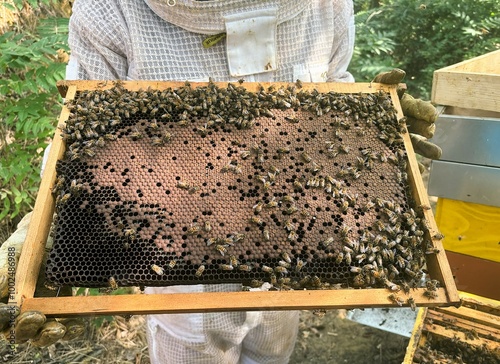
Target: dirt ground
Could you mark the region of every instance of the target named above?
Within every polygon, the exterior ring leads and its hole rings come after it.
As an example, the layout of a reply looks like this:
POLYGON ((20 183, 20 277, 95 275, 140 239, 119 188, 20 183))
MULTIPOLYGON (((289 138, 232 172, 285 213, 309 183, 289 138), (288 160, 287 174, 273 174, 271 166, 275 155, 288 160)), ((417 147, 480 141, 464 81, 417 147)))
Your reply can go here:
MULTIPOLYGON (((402 362, 408 342, 407 338, 363 325, 346 319, 344 310, 330 310, 321 318, 308 311, 302 311, 297 342, 289 364, 318 363, 338 364, 342 363, 357 364, 398 364, 402 362)), ((146 364, 150 363, 145 332, 145 316, 134 316, 127 321, 121 317, 116 317, 110 322, 105 321, 99 328, 100 320, 89 322, 89 329, 85 338, 69 342, 61 342, 45 349, 35 348, 28 344, 19 345, 16 354, 12 355, 5 342, 0 342, 0 362, 18 364, 33 363, 104 363, 108 364, 127 363, 146 364)))

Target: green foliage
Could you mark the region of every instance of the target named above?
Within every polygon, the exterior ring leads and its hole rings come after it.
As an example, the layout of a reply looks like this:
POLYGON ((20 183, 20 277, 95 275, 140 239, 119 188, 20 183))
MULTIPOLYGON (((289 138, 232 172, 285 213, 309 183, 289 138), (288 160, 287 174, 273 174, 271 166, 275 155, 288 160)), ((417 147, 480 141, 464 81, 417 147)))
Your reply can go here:
POLYGON ((350 68, 358 81, 369 81, 380 71, 384 71, 396 67, 403 69, 407 72, 406 82, 411 93, 419 97, 428 98, 431 89, 433 72, 438 69, 493 51, 500 48, 500 0, 465 1, 461 0, 434 1, 394 0, 387 1, 383 5, 369 9, 366 0, 355 2, 360 10, 356 15, 356 29, 357 33, 355 54, 350 68))
POLYGON ((1 188, 0 219, 11 219, 32 209, 40 181, 40 168, 41 154, 54 132, 61 103, 55 84, 59 80, 64 79, 65 64, 58 61, 58 51, 67 50, 68 18, 47 18, 40 19, 33 32, 25 30, 21 33, 11 31, 0 35, 0 102, 2 106, 0 110, 0 172, 1 188))

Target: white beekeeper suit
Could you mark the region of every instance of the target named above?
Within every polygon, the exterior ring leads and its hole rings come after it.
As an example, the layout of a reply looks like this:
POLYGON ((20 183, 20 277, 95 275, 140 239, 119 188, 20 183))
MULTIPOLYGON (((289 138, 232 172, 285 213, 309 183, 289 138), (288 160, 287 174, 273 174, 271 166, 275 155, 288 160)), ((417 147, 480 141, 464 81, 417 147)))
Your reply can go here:
MULTIPOLYGON (((267 1, 245 0, 210 1, 178 0, 76 0, 70 24, 71 57, 67 79, 94 79, 206 81, 211 77, 215 81, 234 81, 242 78, 249 82, 295 81, 299 79, 305 82, 340 81, 353 82, 353 78, 347 71, 354 43, 353 1, 343 0, 277 0, 267 1), (208 36, 224 33, 220 40, 205 49, 203 42, 208 36)), ((233 312, 223 313, 152 315, 148 317, 148 333, 151 361, 165 363, 278 363, 287 362, 293 350, 298 328, 298 311, 277 312, 233 312)), ((147 288, 145 293, 167 293, 241 290, 241 285, 230 284, 147 288)))

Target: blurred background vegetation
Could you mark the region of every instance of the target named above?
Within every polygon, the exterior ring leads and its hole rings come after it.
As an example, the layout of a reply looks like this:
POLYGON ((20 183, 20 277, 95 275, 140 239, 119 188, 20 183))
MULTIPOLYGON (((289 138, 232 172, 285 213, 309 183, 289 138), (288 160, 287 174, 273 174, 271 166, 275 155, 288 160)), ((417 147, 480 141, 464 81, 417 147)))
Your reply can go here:
MULTIPOLYGON (((55 86, 56 81, 63 79, 69 50, 67 45, 68 21, 71 11, 70 0, 3 0, 0 4, 0 244, 8 237, 21 217, 33 208, 40 180, 39 174, 43 151, 55 129, 62 102, 55 86)), ((500 48, 500 0, 454 0, 432 1, 394 0, 381 1, 371 0, 354 0, 357 33, 355 52, 350 69, 358 82, 370 81, 377 73, 397 67, 407 71, 406 83, 411 94, 428 100, 430 94, 433 72, 440 68, 496 50, 500 48)))

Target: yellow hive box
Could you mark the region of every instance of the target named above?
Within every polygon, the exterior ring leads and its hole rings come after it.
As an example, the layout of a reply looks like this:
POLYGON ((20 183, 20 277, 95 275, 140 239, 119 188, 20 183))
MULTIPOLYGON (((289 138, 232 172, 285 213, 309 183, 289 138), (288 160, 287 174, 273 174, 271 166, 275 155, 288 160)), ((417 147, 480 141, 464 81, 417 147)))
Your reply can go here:
POLYGON ((446 250, 469 255, 497 262, 500 262, 500 231, 499 227, 500 217, 500 208, 496 207, 443 198, 438 199, 436 211, 436 221, 441 231, 445 236, 443 244, 446 250))

